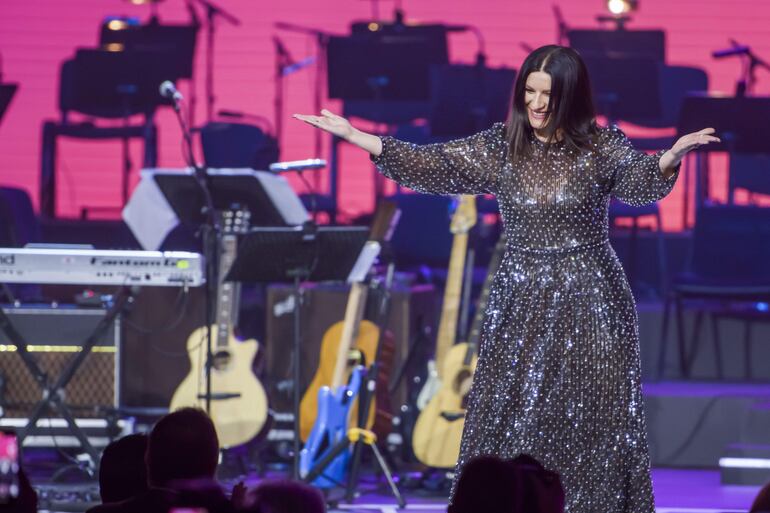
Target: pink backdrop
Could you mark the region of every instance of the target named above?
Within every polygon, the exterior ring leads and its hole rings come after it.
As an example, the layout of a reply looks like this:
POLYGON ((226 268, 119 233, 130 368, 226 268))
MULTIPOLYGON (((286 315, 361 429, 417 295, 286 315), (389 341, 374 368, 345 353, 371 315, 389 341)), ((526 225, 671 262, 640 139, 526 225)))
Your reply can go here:
MULTIPOLYGON (((93 46, 97 43, 100 23, 105 15, 125 14, 147 19, 149 9, 118 0, 26 0, 1 2, 0 11, 0 46, 3 80, 20 83, 20 89, 0 128, 0 183, 27 188, 37 202, 41 121, 57 117, 58 65, 79 46, 93 46)), ((315 40, 310 36, 277 30, 273 24, 281 20, 338 34, 345 34, 351 21, 372 17, 372 2, 361 0, 218 0, 221 6, 243 20, 240 28, 218 23, 215 65, 216 108, 238 110, 273 118, 273 74, 275 54, 272 37, 278 35, 297 61, 315 54, 315 40)), ((739 59, 712 60, 710 50, 725 47, 730 36, 752 47, 758 55, 770 58, 770 3, 766 0, 642 0, 631 28, 662 28, 667 31, 668 63, 703 67, 708 71, 711 91, 731 92, 741 68, 739 59)), ((486 39, 490 65, 519 66, 525 55, 521 42, 533 47, 555 42, 556 30, 550 2, 538 0, 402 0, 408 19, 479 26, 486 39)), ((120 145, 115 142, 78 142, 66 139, 59 146, 58 175, 58 215, 77 216, 81 206, 118 206, 120 201, 120 145)), ((292 112, 311 112, 316 66, 310 66, 287 77, 283 159, 300 159, 314 156, 314 134, 310 128, 288 118, 292 112)), ((372 207, 372 172, 366 156, 349 148, 342 149, 341 206, 345 218, 372 207)), ((159 112, 161 166, 176 167, 182 164, 177 125, 169 109, 159 112)), ((558 2, 568 23, 574 27, 595 27, 594 15, 603 12, 603 0, 562 0, 558 2)), ((666 230, 681 230, 683 187, 681 179, 673 193, 663 201, 666 230)), ((476 50, 476 40, 470 33, 451 35, 451 59, 456 62, 470 62, 476 50)), ((186 23, 189 13, 181 0, 166 0, 159 9, 161 21, 186 23)), ((197 120, 204 119, 203 37, 200 33, 197 63, 197 120)), ((724 157, 714 156, 714 194, 724 198, 724 157)), ((770 94, 770 74, 760 70, 757 94, 770 94)), ((141 160, 139 142, 131 143, 135 166, 132 183, 136 181, 141 160)), ((380 13, 390 18, 393 2, 380 2, 380 13)), ((335 111, 337 102, 327 101, 323 105, 335 111)), ((321 157, 328 157, 326 137, 321 157)), ((189 84, 181 83, 182 92, 189 93, 189 84)))

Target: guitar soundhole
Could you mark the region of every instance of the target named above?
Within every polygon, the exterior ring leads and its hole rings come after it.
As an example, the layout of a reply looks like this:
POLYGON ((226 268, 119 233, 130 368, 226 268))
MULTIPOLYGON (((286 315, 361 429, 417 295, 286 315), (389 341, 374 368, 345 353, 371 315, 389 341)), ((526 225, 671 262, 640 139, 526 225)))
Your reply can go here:
POLYGON ((472 381, 472 373, 469 368, 464 368, 458 372, 455 379, 454 388, 457 394, 464 398, 469 392, 472 381))
POLYGON ((229 367, 230 363, 232 359, 232 355, 227 351, 221 350, 223 351, 217 351, 213 356, 213 362, 212 367, 216 370, 220 371, 224 370, 229 367))

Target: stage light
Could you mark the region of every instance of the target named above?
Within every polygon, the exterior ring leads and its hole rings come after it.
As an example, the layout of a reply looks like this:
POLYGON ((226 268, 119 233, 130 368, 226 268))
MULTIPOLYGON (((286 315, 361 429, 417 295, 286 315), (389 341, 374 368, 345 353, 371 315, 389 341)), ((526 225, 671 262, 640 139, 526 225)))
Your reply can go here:
POLYGON ((612 14, 616 16, 621 15, 637 10, 638 6, 638 0, 607 0, 607 8, 612 14))
POLYGON ((123 30, 129 26, 125 19, 112 19, 107 22, 107 29, 116 31, 119 30, 123 30))

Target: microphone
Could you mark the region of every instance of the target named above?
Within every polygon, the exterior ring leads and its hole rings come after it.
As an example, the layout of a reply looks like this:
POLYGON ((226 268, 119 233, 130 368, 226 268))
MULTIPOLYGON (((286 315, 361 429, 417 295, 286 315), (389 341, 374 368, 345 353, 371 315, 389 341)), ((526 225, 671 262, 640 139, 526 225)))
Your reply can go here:
POLYGON ((712 52, 712 58, 721 58, 738 55, 747 55, 751 53, 750 47, 742 45, 738 45, 727 49, 719 50, 712 52))
POLYGON ((292 171, 296 171, 315 170, 324 168, 327 164, 325 160, 321 159, 306 159, 306 160, 278 162, 270 164, 269 171, 277 173, 292 171))
POLYGON ((168 80, 166 80, 160 84, 159 88, 159 92, 162 97, 173 100, 175 104, 183 100, 183 96, 176 88, 174 83, 168 80))

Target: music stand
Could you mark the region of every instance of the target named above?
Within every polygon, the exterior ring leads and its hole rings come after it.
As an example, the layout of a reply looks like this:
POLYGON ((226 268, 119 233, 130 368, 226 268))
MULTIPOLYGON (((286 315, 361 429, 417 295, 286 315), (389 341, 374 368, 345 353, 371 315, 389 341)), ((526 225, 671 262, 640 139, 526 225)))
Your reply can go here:
POLYGON ((510 68, 490 68, 480 65, 440 65, 431 67, 431 106, 429 120, 431 136, 458 137, 469 136, 489 127, 492 123, 504 121, 510 106, 510 97, 517 70, 510 68))
MULTIPOLYGON (((248 209, 251 214, 251 225, 256 226, 283 226, 300 225, 309 219, 308 213, 299 198, 284 178, 270 173, 248 169, 208 169, 206 175, 215 209, 226 210, 237 204, 248 209)), ((188 169, 181 172, 157 170, 153 174, 153 178, 177 216, 182 222, 198 226, 206 221, 204 197, 192 171, 188 169)))
POLYGON ((346 280, 369 236, 369 227, 320 227, 308 221, 303 227, 277 227, 255 228, 240 237, 238 255, 225 278, 229 281, 248 282, 293 282, 295 303, 293 314, 293 332, 294 430, 293 479, 299 479, 299 435, 301 310, 302 298, 300 285, 304 281, 346 280))
POLYGON ((696 149, 698 160, 698 171, 696 175, 696 218, 698 207, 702 206, 708 191, 708 176, 701 172, 700 154, 704 152, 721 151, 731 153, 768 153, 767 135, 770 131, 770 97, 745 97, 717 96, 705 94, 690 94, 684 98, 677 128, 677 137, 709 127, 714 127, 722 142, 709 144, 696 149))
POLYGON ((665 59, 665 32, 659 29, 647 30, 613 30, 591 29, 575 29, 567 31, 567 36, 571 47, 579 52, 583 58, 594 56, 649 58, 662 63, 665 59))
POLYGON ((12 99, 18 88, 18 84, 0 84, 0 121, 1 121, 12 99))
POLYGON ((608 55, 590 55, 583 58, 590 75, 597 110, 611 121, 635 119, 653 119, 659 117, 661 109, 659 78, 659 61, 648 57, 640 56, 615 57, 608 55))

